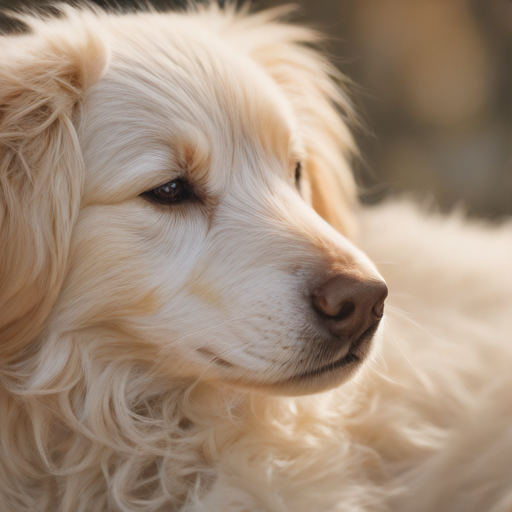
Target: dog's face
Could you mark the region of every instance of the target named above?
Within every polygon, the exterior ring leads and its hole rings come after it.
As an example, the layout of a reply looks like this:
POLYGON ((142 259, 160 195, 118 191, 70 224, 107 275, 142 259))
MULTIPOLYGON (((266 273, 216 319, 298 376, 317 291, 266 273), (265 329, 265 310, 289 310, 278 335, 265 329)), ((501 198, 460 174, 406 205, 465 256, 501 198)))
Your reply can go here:
MULTIPOLYGON (((387 289, 368 259, 314 210, 313 205, 329 220, 329 209, 322 201, 339 201, 345 209, 348 201, 340 193, 321 194, 320 176, 343 164, 344 127, 330 103, 329 81, 320 58, 291 42, 292 36, 254 49, 254 27, 236 28, 236 20, 216 34, 204 13, 189 17, 148 15, 94 18, 106 41, 81 55, 82 68, 94 67, 93 78, 84 79, 78 114, 75 102, 69 116, 74 125, 83 176, 71 173, 69 180, 79 180, 81 188, 67 240, 66 268, 40 330, 41 350, 63 339, 80 344, 100 364, 139 364, 162 378, 203 380, 286 394, 316 392, 339 384, 351 376, 365 358, 381 317, 387 289), (295 62, 302 57, 310 67, 306 72, 295 62)), ((279 25, 267 22, 259 27, 271 27, 279 32, 279 25)), ((352 182, 344 180, 350 197, 352 182)))

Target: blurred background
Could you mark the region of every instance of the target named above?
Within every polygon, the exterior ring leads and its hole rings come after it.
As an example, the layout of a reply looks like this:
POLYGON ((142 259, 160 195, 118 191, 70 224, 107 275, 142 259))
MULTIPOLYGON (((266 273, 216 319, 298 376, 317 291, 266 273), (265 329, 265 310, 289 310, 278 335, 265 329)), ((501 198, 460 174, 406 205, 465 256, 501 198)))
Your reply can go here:
MULTIPOLYGON (((365 128, 356 130, 356 137, 363 158, 356 165, 356 175, 363 189, 363 201, 375 202, 390 194, 412 191, 419 197, 438 204, 445 211, 462 205, 470 214, 491 218, 512 215, 512 0, 292 0, 301 8, 293 20, 311 25, 331 37, 325 47, 337 66, 356 84, 350 87, 365 128)), ((34 0, 0 0, 0 8, 13 8, 29 4, 42 5, 34 0)), ((96 0, 102 6, 134 6, 137 0, 96 0)), ((157 7, 174 7, 183 4, 183 0, 152 0, 157 7)), ((253 0, 253 7, 258 9, 284 3, 273 0, 253 0)), ((4 18, 0 23, 3 30, 14 29, 4 18)))

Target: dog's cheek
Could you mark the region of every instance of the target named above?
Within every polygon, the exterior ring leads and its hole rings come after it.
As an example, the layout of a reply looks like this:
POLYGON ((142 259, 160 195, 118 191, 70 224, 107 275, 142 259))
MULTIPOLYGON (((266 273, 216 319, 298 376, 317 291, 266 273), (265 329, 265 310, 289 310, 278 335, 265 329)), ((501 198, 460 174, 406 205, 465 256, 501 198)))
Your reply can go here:
POLYGON ((161 346, 172 339, 175 333, 173 323, 163 325, 162 312, 179 304, 180 283, 193 266, 194 250, 200 248, 206 227, 202 229, 204 221, 200 216, 189 216, 155 215, 152 206, 128 203, 124 205, 87 207, 80 215, 73 236, 70 254, 70 268, 51 318, 52 332, 76 330, 94 330, 107 342, 117 343, 122 339, 127 356, 130 350, 128 341, 147 344, 149 359, 153 358, 161 346))

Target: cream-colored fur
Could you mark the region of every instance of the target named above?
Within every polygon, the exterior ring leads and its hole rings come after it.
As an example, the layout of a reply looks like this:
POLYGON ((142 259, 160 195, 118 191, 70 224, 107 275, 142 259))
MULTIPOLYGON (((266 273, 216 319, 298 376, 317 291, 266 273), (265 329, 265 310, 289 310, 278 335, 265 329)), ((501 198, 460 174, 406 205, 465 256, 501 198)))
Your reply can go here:
POLYGON ((355 189, 347 163, 353 143, 334 103, 350 116, 350 106, 333 81, 337 74, 319 54, 303 44, 316 41, 312 31, 275 21, 279 11, 251 15, 211 5, 182 13, 117 15, 65 8, 61 18, 24 17, 32 32, 0 38, 0 511, 69 511, 306 512, 391 510, 407 512, 506 512, 512 508, 511 361, 512 227, 469 223, 458 217, 425 216, 408 201, 363 209, 355 205, 355 189), (366 363, 300 380, 293 377, 318 367, 306 288, 338 266, 379 280, 376 266, 391 288, 385 317, 375 337, 373 352, 359 354, 366 363), (152 205, 141 194, 180 176, 191 182, 199 199, 172 206, 152 205), (304 167, 298 195, 293 176, 297 161, 304 167))

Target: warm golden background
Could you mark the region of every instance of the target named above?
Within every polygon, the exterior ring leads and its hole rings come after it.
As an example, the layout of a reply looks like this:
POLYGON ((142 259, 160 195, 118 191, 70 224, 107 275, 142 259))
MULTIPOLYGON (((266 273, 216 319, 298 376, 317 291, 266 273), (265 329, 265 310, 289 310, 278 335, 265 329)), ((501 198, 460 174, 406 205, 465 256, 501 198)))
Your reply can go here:
MULTIPOLYGON (((340 69, 357 84, 352 93, 367 130, 359 130, 356 135, 364 160, 356 166, 358 177, 365 190, 364 200, 375 201, 386 195, 403 191, 414 191, 418 197, 437 202, 445 210, 461 204, 473 214, 490 218, 512 214, 512 0, 294 0, 301 8, 295 20, 317 27, 332 38, 326 47, 340 69)), ((12 7, 29 2, 21 0, 0 0, 0 7, 12 7)), ((253 1, 255 9, 283 3, 272 0, 253 1)), ((154 0, 156 6, 177 5, 184 2, 154 0)), ((134 5, 132 0, 117 0, 117 6, 134 5)), ((97 0, 100 5, 112 5, 111 0, 97 0)))

